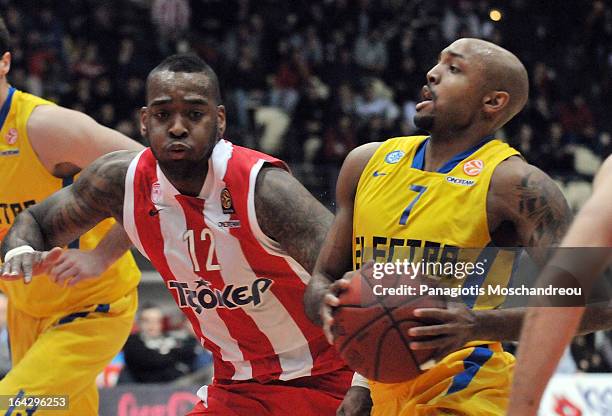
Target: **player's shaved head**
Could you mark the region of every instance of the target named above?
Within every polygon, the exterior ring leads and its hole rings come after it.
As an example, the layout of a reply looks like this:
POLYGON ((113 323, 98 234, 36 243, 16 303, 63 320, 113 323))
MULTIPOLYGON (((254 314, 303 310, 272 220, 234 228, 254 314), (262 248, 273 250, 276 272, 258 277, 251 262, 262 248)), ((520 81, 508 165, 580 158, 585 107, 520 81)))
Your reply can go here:
POLYGON ((186 54, 178 54, 172 55, 166 58, 149 73, 146 82, 147 92, 154 76, 161 72, 167 71, 172 72, 195 73, 201 73, 205 74, 209 81, 209 87, 218 104, 221 104, 221 96, 219 84, 217 76, 213 69, 204 61, 195 54, 188 53, 186 54))
POLYGON ((514 54, 503 48, 495 44, 480 39, 468 38, 464 38, 456 41, 446 49, 450 51, 459 46, 469 51, 469 58, 480 60, 484 76, 483 83, 483 91, 487 91, 494 90, 507 92, 510 97, 509 101, 504 110, 503 116, 500 122, 500 126, 504 124, 522 110, 527 101, 529 89, 529 83, 527 71, 522 63, 514 54))

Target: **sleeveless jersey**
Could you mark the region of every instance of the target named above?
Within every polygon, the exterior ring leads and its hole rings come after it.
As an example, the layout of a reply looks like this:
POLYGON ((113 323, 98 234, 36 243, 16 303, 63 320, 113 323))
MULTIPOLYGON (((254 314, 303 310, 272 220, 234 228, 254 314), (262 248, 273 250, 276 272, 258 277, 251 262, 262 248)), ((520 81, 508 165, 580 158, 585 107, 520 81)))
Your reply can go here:
POLYGON ((213 353, 216 380, 285 380, 324 373, 343 367, 334 349, 327 343, 321 330, 308 320, 304 312, 303 297, 310 275, 275 242, 262 232, 256 218, 254 200, 256 179, 261 168, 266 163, 286 169, 284 163, 267 155, 220 140, 216 145, 210 158, 207 176, 198 198, 180 194, 163 174, 150 149, 146 149, 132 161, 127 173, 124 206, 124 226, 136 246, 153 264, 160 273, 179 307, 189 319, 203 346, 213 353))
MULTIPOLYGON (((381 144, 366 166, 359 180, 354 205, 353 247, 355 268, 372 258, 378 262, 389 262, 400 260, 437 262, 464 257, 475 263, 487 256, 494 255, 483 263, 482 273, 470 275, 462 279, 452 279, 447 285, 479 288, 488 285, 506 285, 510 278, 515 255, 510 252, 494 252, 480 249, 489 246, 491 242, 487 220, 487 194, 492 175, 497 165, 509 157, 519 153, 506 144, 491 137, 486 138, 477 145, 455 156, 436 172, 423 171, 423 166, 428 137, 422 136, 392 138, 381 144)), ((502 296, 479 295, 478 290, 462 296, 463 300, 468 306, 478 308, 490 308, 499 305, 503 300, 502 296)))
MULTIPOLYGON (((57 178, 50 174, 39 160, 30 143, 27 132, 27 122, 34 108, 40 105, 53 105, 50 102, 10 87, 8 97, 0 111, 0 214, 0 240, 5 236, 18 213, 30 206, 41 201, 70 182, 57 178)), ((8 295, 12 306, 34 317, 46 317, 54 314, 78 310, 90 305, 111 303, 126 294, 138 284, 140 273, 130 253, 126 253, 98 278, 86 280, 71 288, 64 288, 55 284, 46 276, 35 276, 29 285, 25 285, 22 280, 14 281, 0 281, 0 290, 8 295)), ((79 247, 86 250, 94 248, 115 222, 107 219, 82 236, 78 242, 79 247)))

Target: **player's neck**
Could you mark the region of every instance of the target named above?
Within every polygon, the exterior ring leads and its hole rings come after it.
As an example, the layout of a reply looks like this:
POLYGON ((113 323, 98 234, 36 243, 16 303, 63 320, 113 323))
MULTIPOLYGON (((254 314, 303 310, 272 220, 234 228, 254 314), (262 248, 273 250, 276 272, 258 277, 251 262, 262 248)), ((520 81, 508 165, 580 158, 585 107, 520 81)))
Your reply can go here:
POLYGON ((171 183, 181 194, 189 196, 197 196, 200 194, 206 178, 208 170, 208 163, 206 162, 205 166, 197 167, 191 166, 184 169, 175 167, 171 169, 166 168, 160 164, 161 169, 166 177, 171 183))
POLYGON ((477 144, 490 133, 482 131, 477 132, 471 131, 467 131, 462 133, 438 134, 432 132, 425 155, 425 170, 430 171, 435 171, 442 167, 447 161, 456 155, 473 147, 477 144))
POLYGON ((7 78, 1 78, 0 81, 0 106, 3 105, 7 98, 9 89, 9 85, 6 79, 7 78))

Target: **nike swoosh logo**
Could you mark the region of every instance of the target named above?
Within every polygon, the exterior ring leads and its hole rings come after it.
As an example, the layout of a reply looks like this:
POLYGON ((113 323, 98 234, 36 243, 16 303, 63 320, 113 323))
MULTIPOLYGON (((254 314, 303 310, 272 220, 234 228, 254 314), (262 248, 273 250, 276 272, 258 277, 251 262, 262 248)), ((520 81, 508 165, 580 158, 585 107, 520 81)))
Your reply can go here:
POLYGON ((158 209, 152 209, 149 211, 149 215, 152 217, 157 215, 160 211, 164 209, 165 208, 160 208, 158 209))
POLYGON ((388 173, 376 171, 373 173, 373 177, 376 177, 388 175, 386 174, 388 173))

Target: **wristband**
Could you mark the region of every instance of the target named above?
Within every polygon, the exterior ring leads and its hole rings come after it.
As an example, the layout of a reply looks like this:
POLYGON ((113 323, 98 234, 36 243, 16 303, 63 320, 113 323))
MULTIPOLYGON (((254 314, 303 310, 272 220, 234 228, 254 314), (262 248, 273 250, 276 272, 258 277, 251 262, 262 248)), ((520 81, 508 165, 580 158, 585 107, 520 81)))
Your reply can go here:
POLYGON ((21 245, 23 246, 16 247, 8 251, 5 256, 4 261, 5 263, 12 259, 14 257, 21 254, 28 253, 33 253, 35 250, 31 246, 27 245, 21 245))
POLYGON ((352 379, 351 386, 351 387, 356 386, 362 387, 367 389, 370 390, 370 388, 369 383, 367 379, 361 375, 355 372, 352 379))

